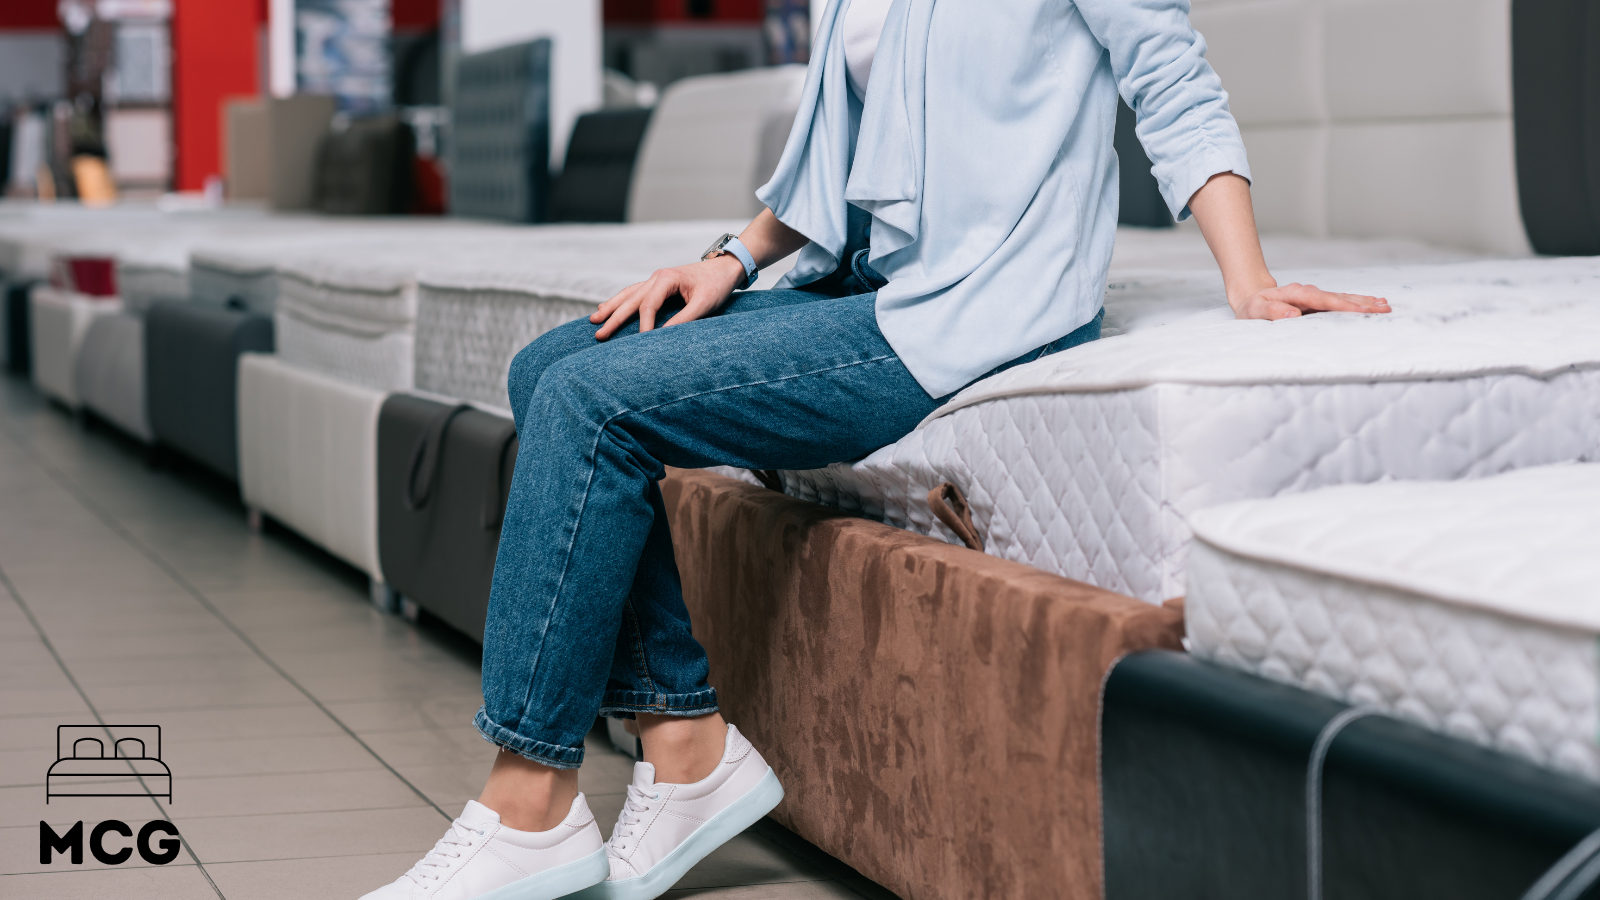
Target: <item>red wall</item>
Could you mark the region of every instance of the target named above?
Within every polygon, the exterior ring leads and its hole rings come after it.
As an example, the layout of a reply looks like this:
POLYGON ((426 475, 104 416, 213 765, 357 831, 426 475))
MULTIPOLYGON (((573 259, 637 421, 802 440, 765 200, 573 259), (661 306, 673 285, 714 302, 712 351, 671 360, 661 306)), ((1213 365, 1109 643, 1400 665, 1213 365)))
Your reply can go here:
POLYGON ((620 24, 687 24, 747 23, 762 21, 765 9, 764 0, 712 0, 713 16, 709 18, 690 17, 688 0, 604 0, 603 6, 605 22, 620 24))
POLYGON ((403 31, 428 31, 438 26, 441 16, 441 0, 392 0, 392 19, 395 29, 403 31))
POLYGON ((0 30, 41 29, 52 29, 59 28, 56 0, 0 0, 0 30))
POLYGON ((209 176, 222 174, 222 103, 231 98, 258 94, 259 34, 265 20, 265 4, 243 0, 175 0, 172 26, 175 130, 177 153, 177 186, 179 190, 200 190, 209 176))

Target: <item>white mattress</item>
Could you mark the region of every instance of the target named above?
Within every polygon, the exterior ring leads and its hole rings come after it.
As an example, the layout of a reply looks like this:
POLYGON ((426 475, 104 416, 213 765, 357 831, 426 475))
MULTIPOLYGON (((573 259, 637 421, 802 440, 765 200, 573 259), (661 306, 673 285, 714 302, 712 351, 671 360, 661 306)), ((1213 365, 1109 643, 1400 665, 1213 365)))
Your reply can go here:
POLYGON ((1292 497, 1224 505, 1195 513, 1186 613, 1190 648, 1197 655, 1413 721, 1592 779, 1600 775, 1600 464, 1537 468, 1465 483, 1396 483, 1332 488, 1292 497))
POLYGON ((300 368, 271 355, 243 354, 239 367, 239 469, 241 493, 246 504, 262 511, 380 581, 377 539, 377 419, 385 394, 300 368))
POLYGON ((96 317, 87 325, 76 360, 75 387, 83 405, 128 434, 147 444, 154 443, 154 434, 149 422, 145 383, 144 317, 125 310, 96 317))
MULTIPOLYGON (((1001 374, 968 388, 904 439, 853 464, 782 475, 786 491, 955 542, 955 535, 934 519, 925 498, 944 481, 964 491, 989 552, 1154 602, 1183 594, 1188 512, 1218 503, 1384 479, 1456 479, 1557 462, 1600 458, 1600 262, 1592 260, 1520 260, 1308 272, 1280 269, 1279 277, 1386 295, 1396 310, 1388 316, 1319 315, 1273 323, 1235 321, 1216 300, 1199 312, 1123 317, 1117 306, 1141 298, 1139 278, 1108 298, 1108 319, 1126 332, 1001 374)), ((1150 290, 1190 297, 1184 276, 1150 276, 1150 290)))
POLYGON ((122 304, 114 299, 90 297, 42 285, 33 288, 30 295, 30 326, 32 333, 33 381, 42 393, 75 410, 82 404, 77 383, 78 356, 86 332, 94 318, 119 312, 122 304))
POLYGON ((369 249, 400 240, 426 244, 430 238, 454 235, 506 233, 510 227, 489 223, 422 217, 345 217, 305 216, 274 218, 272 226, 251 234, 229 233, 195 242, 188 253, 189 299, 201 304, 238 306, 260 314, 272 315, 278 293, 277 265, 297 256, 360 260, 369 249))
MULTIPOLYGON (((654 270, 695 260, 718 234, 741 231, 743 224, 726 220, 542 229, 548 234, 513 253, 497 253, 488 258, 460 257, 424 268, 417 280, 417 341, 415 349, 416 388, 507 412, 506 381, 512 356, 534 338, 560 325, 593 312, 597 305, 628 285, 647 278, 654 270)), ((785 264, 764 271, 757 287, 770 287, 788 270, 785 264)))

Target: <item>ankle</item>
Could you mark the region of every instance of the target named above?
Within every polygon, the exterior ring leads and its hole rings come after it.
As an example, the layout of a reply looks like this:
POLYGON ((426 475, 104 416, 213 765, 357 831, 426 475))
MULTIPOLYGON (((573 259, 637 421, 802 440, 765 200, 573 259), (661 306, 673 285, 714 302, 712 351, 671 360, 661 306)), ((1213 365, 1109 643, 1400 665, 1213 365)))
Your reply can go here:
POLYGON ((576 770, 560 770, 541 765, 502 749, 499 754, 478 802, 497 813, 503 825, 519 831, 538 832, 551 830, 565 820, 578 793, 576 770))
POLYGON ((681 717, 650 715, 638 715, 637 724, 645 761, 650 763, 656 768, 656 780, 661 783, 686 784, 697 782, 709 776, 720 762, 725 748, 727 725, 719 713, 712 713, 701 717, 681 717))

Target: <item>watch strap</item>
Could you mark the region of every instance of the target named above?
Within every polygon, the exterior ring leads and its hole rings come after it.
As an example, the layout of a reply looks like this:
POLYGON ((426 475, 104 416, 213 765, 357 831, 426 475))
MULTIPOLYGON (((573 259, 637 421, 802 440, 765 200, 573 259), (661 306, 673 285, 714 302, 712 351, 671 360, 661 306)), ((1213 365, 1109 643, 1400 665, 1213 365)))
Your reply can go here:
POLYGON ((752 254, 739 238, 736 237, 724 248, 738 258, 744 267, 747 277, 746 289, 752 287, 759 278, 760 270, 752 254))

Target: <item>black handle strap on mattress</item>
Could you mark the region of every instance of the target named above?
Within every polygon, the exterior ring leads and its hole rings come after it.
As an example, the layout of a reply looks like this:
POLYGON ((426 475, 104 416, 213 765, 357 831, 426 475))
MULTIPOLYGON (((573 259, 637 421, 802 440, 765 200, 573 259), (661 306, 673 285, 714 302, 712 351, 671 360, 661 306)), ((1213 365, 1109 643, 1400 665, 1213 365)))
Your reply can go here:
POLYGON ((1575 900, 1596 896, 1596 892, 1600 887, 1600 830, 1592 833, 1581 841, 1538 880, 1521 900, 1575 900))
POLYGON ((969 504, 962 491, 951 482, 943 482, 928 493, 928 503, 936 518, 954 532, 968 548, 981 552, 985 551, 985 543, 974 525, 969 504))
POLYGON ((509 487, 506 478, 506 458, 512 447, 517 445, 517 433, 512 427, 502 439, 499 451, 496 456, 494 477, 487 480, 488 488, 484 497, 481 515, 481 523, 485 531, 497 531, 502 524, 509 487))
POLYGON ((778 492, 783 492, 782 480, 777 471, 768 469, 750 469, 751 473, 764 488, 778 492))
POLYGON ((468 404, 457 404, 439 415, 416 442, 413 448, 407 484, 406 501, 408 509, 414 512, 422 509, 429 501, 442 457, 442 446, 444 437, 455 417, 473 408, 468 404))

